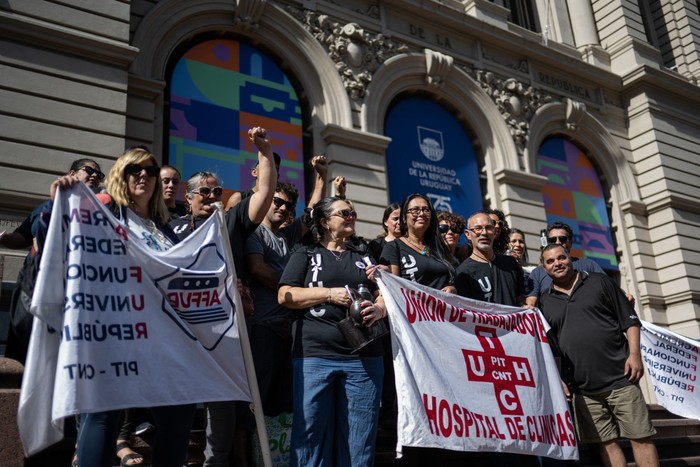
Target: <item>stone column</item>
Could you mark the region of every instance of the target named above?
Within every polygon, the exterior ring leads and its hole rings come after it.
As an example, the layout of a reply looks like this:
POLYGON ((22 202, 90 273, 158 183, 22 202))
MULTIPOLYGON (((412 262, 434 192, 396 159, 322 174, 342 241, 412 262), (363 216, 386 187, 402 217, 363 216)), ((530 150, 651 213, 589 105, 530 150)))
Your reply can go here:
POLYGON ((590 2, 578 0, 568 0, 567 3, 576 47, 580 48, 587 45, 599 45, 599 40, 597 30, 590 2))

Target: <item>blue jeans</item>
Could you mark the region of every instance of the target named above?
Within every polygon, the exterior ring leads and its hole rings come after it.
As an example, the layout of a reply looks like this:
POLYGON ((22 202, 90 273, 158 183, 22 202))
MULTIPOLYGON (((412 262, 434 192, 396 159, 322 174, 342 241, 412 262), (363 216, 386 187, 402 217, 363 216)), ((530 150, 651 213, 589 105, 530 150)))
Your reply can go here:
POLYGON ((382 357, 361 358, 341 357, 306 357, 293 359, 293 417, 290 465, 294 467, 320 466, 349 467, 373 466, 373 461, 383 375, 382 357))

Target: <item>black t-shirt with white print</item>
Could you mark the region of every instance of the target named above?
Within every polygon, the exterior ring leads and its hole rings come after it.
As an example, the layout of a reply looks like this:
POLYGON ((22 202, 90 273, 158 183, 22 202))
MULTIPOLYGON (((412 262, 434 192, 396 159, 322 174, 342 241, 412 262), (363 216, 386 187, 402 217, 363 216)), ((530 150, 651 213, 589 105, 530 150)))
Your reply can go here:
POLYGON ((387 242, 382 251, 380 264, 389 265, 397 265, 400 269, 402 278, 427 286, 438 289, 441 289, 450 284, 451 278, 449 268, 443 263, 431 256, 427 255, 423 255, 416 251, 399 238, 391 242, 387 242))
MULTIPOLYGON (((280 279, 279 284, 297 287, 320 287, 325 288, 350 286, 356 290, 361 283, 366 284, 371 292, 375 291, 376 285, 367 278, 362 254, 349 250, 343 251, 338 259, 327 249, 319 245, 313 245, 300 248, 293 253, 280 279)), ((351 357, 381 356, 382 352, 381 342, 378 340, 362 349, 358 355, 351 355, 351 348, 336 325, 347 316, 347 308, 328 303, 324 303, 302 310, 295 310, 297 317, 293 326, 294 339, 292 357, 346 356, 351 357)))
POLYGON ((518 297, 524 296, 524 275, 521 267, 513 257, 505 255, 496 255, 492 263, 484 263, 468 258, 457 268, 455 283, 457 294, 465 297, 497 304, 512 306, 519 306, 518 297))

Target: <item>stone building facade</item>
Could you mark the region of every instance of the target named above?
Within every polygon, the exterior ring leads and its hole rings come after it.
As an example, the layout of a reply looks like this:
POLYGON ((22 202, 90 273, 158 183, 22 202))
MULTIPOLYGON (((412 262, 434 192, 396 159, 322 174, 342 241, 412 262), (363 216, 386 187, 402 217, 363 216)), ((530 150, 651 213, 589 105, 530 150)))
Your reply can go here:
MULTIPOLYGON (((472 136, 478 161, 484 206, 504 210, 509 222, 528 233, 531 258, 539 256, 535 240, 548 219, 542 189, 548 179, 537 171, 537 153, 543 142, 554 135, 575 143, 592 160, 604 189, 622 286, 635 294, 641 317, 691 337, 700 338, 700 241, 694 233, 700 222, 700 118, 695 114, 700 102, 700 13, 694 1, 576 0, 246 0, 105 0, 87 3, 78 1, 0 1, 0 58, 0 230, 14 228, 47 193, 49 183, 77 157, 93 157, 107 169, 126 145, 146 144, 167 160, 167 95, 169 70, 182 48, 201 37, 232 37, 268 52, 294 81, 304 109, 305 154, 327 154, 332 175, 346 175, 359 215, 359 233, 375 236, 383 210, 388 202, 386 114, 400 96, 423 95, 446 107, 472 136)), ((5 292, 13 280, 24 252, 3 251, 5 292)))

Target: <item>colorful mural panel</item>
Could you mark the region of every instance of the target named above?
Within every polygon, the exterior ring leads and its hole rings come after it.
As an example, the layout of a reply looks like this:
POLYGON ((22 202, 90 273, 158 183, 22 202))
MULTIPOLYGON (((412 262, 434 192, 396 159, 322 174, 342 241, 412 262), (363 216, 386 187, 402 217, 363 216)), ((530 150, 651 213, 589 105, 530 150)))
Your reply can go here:
POLYGON ((574 232, 572 255, 578 257, 586 257, 596 261, 606 270, 617 270, 618 266, 603 190, 597 173, 587 156, 574 144, 562 138, 550 138, 544 142, 539 151, 536 162, 536 171, 549 179, 542 191, 548 223, 559 221, 569 224, 574 232))
POLYGON ((247 131, 254 126, 263 126, 268 130, 274 150, 281 155, 280 180, 293 183, 300 191, 299 212, 304 208, 304 168, 301 107, 296 92, 285 74, 271 58, 247 44, 229 39, 218 39, 199 43, 184 53, 173 69, 170 83, 169 163, 180 170, 185 181, 192 173, 203 170, 216 172, 221 178, 227 191, 248 189, 255 183, 250 171, 257 161, 257 151, 247 138, 247 131))

